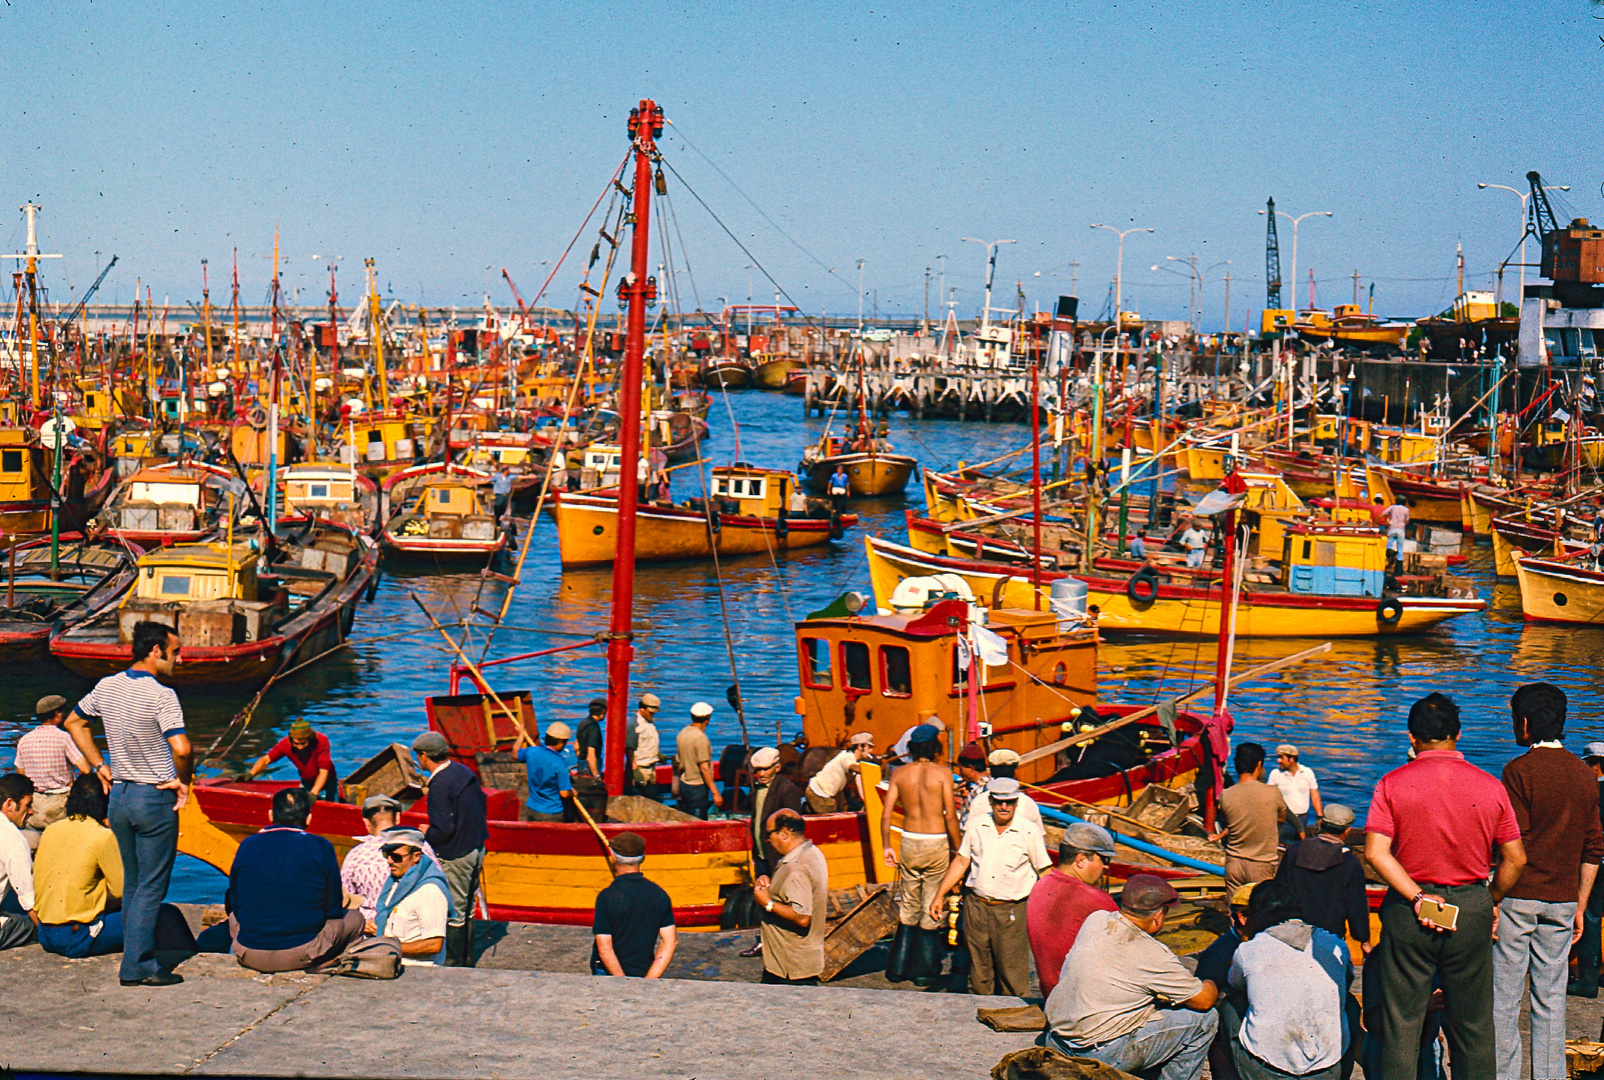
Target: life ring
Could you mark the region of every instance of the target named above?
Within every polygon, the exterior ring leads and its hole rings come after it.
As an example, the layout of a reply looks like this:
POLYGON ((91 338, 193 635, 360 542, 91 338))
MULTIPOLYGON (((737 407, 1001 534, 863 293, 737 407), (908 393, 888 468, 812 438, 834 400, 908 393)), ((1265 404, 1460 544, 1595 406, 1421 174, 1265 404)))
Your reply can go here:
POLYGON ((1377 620, 1381 625, 1389 627, 1398 624, 1404 611, 1403 605, 1397 597, 1388 595, 1383 597, 1377 606, 1376 613, 1377 620))
POLYGON ((1151 566, 1144 566, 1128 579, 1126 587, 1127 598, 1134 604, 1144 606, 1152 604, 1158 598, 1160 585, 1158 574, 1151 566))
POLYGON ((266 430, 268 423, 268 413, 261 405, 254 405, 247 414, 246 420, 250 427, 258 432, 266 430))

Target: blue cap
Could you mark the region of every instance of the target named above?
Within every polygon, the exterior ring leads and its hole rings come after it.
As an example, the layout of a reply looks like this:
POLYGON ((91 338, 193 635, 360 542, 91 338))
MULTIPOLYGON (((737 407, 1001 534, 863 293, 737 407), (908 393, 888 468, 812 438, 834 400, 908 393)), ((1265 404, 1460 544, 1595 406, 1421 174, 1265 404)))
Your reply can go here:
POLYGON ((937 741, 939 737, 939 731, 935 726, 928 724, 921 724, 912 729, 909 738, 911 742, 926 742, 937 741))

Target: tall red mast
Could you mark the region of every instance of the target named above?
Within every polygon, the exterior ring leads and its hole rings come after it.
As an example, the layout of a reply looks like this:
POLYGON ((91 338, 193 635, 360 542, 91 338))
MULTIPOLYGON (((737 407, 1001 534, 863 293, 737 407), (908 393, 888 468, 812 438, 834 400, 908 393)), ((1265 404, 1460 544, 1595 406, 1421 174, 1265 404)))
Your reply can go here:
POLYGON ((617 542, 613 567, 612 604, 608 654, 607 716, 604 779, 609 795, 623 794, 625 771, 625 726, 629 721, 629 673, 633 656, 632 627, 637 491, 637 467, 640 451, 640 418, 647 304, 656 300, 657 283, 649 274, 649 213, 653 182, 654 140, 662 134, 664 121, 661 109, 651 99, 644 99, 631 111, 628 126, 636 161, 633 196, 631 269, 620 284, 618 294, 621 304, 628 306, 623 370, 619 380, 619 408, 621 423, 617 542))

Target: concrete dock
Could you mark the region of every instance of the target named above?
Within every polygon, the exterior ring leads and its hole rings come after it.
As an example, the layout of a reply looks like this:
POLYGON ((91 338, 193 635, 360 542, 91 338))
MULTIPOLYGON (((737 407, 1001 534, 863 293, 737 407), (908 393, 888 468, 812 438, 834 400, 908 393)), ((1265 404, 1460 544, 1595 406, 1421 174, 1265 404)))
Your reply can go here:
POLYGON ((0 1066, 17 1071, 343 1077, 620 1077, 856 1077, 981 1078, 1008 1052, 1031 1045, 1032 1035, 996 1033, 976 1022, 975 1008, 1018 1005, 1018 999, 978 998, 959 993, 891 991, 880 973, 862 973, 819 989, 756 985, 762 961, 735 955, 752 942, 752 933, 685 934, 665 980, 602 979, 585 974, 589 940, 586 928, 483 924, 479 969, 409 968, 397 981, 379 982, 297 974, 263 976, 239 967, 231 956, 199 955, 178 965, 187 982, 164 989, 122 988, 117 981, 118 956, 65 961, 32 946, 0 953, 0 983, 12 991, 0 1018, 0 1066))

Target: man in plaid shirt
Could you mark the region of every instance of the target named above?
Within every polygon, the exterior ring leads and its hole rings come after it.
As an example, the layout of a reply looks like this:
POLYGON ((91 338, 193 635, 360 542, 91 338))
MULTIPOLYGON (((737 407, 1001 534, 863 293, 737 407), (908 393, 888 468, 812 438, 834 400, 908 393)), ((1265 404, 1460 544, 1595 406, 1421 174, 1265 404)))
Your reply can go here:
POLYGON ((32 813, 27 820, 25 835, 32 847, 37 847, 38 835, 46 826, 62 817, 68 792, 74 779, 80 774, 90 772, 88 763, 62 725, 69 704, 63 696, 53 694, 40 699, 35 706, 39 724, 18 741, 15 753, 15 768, 33 781, 35 788, 32 813))

